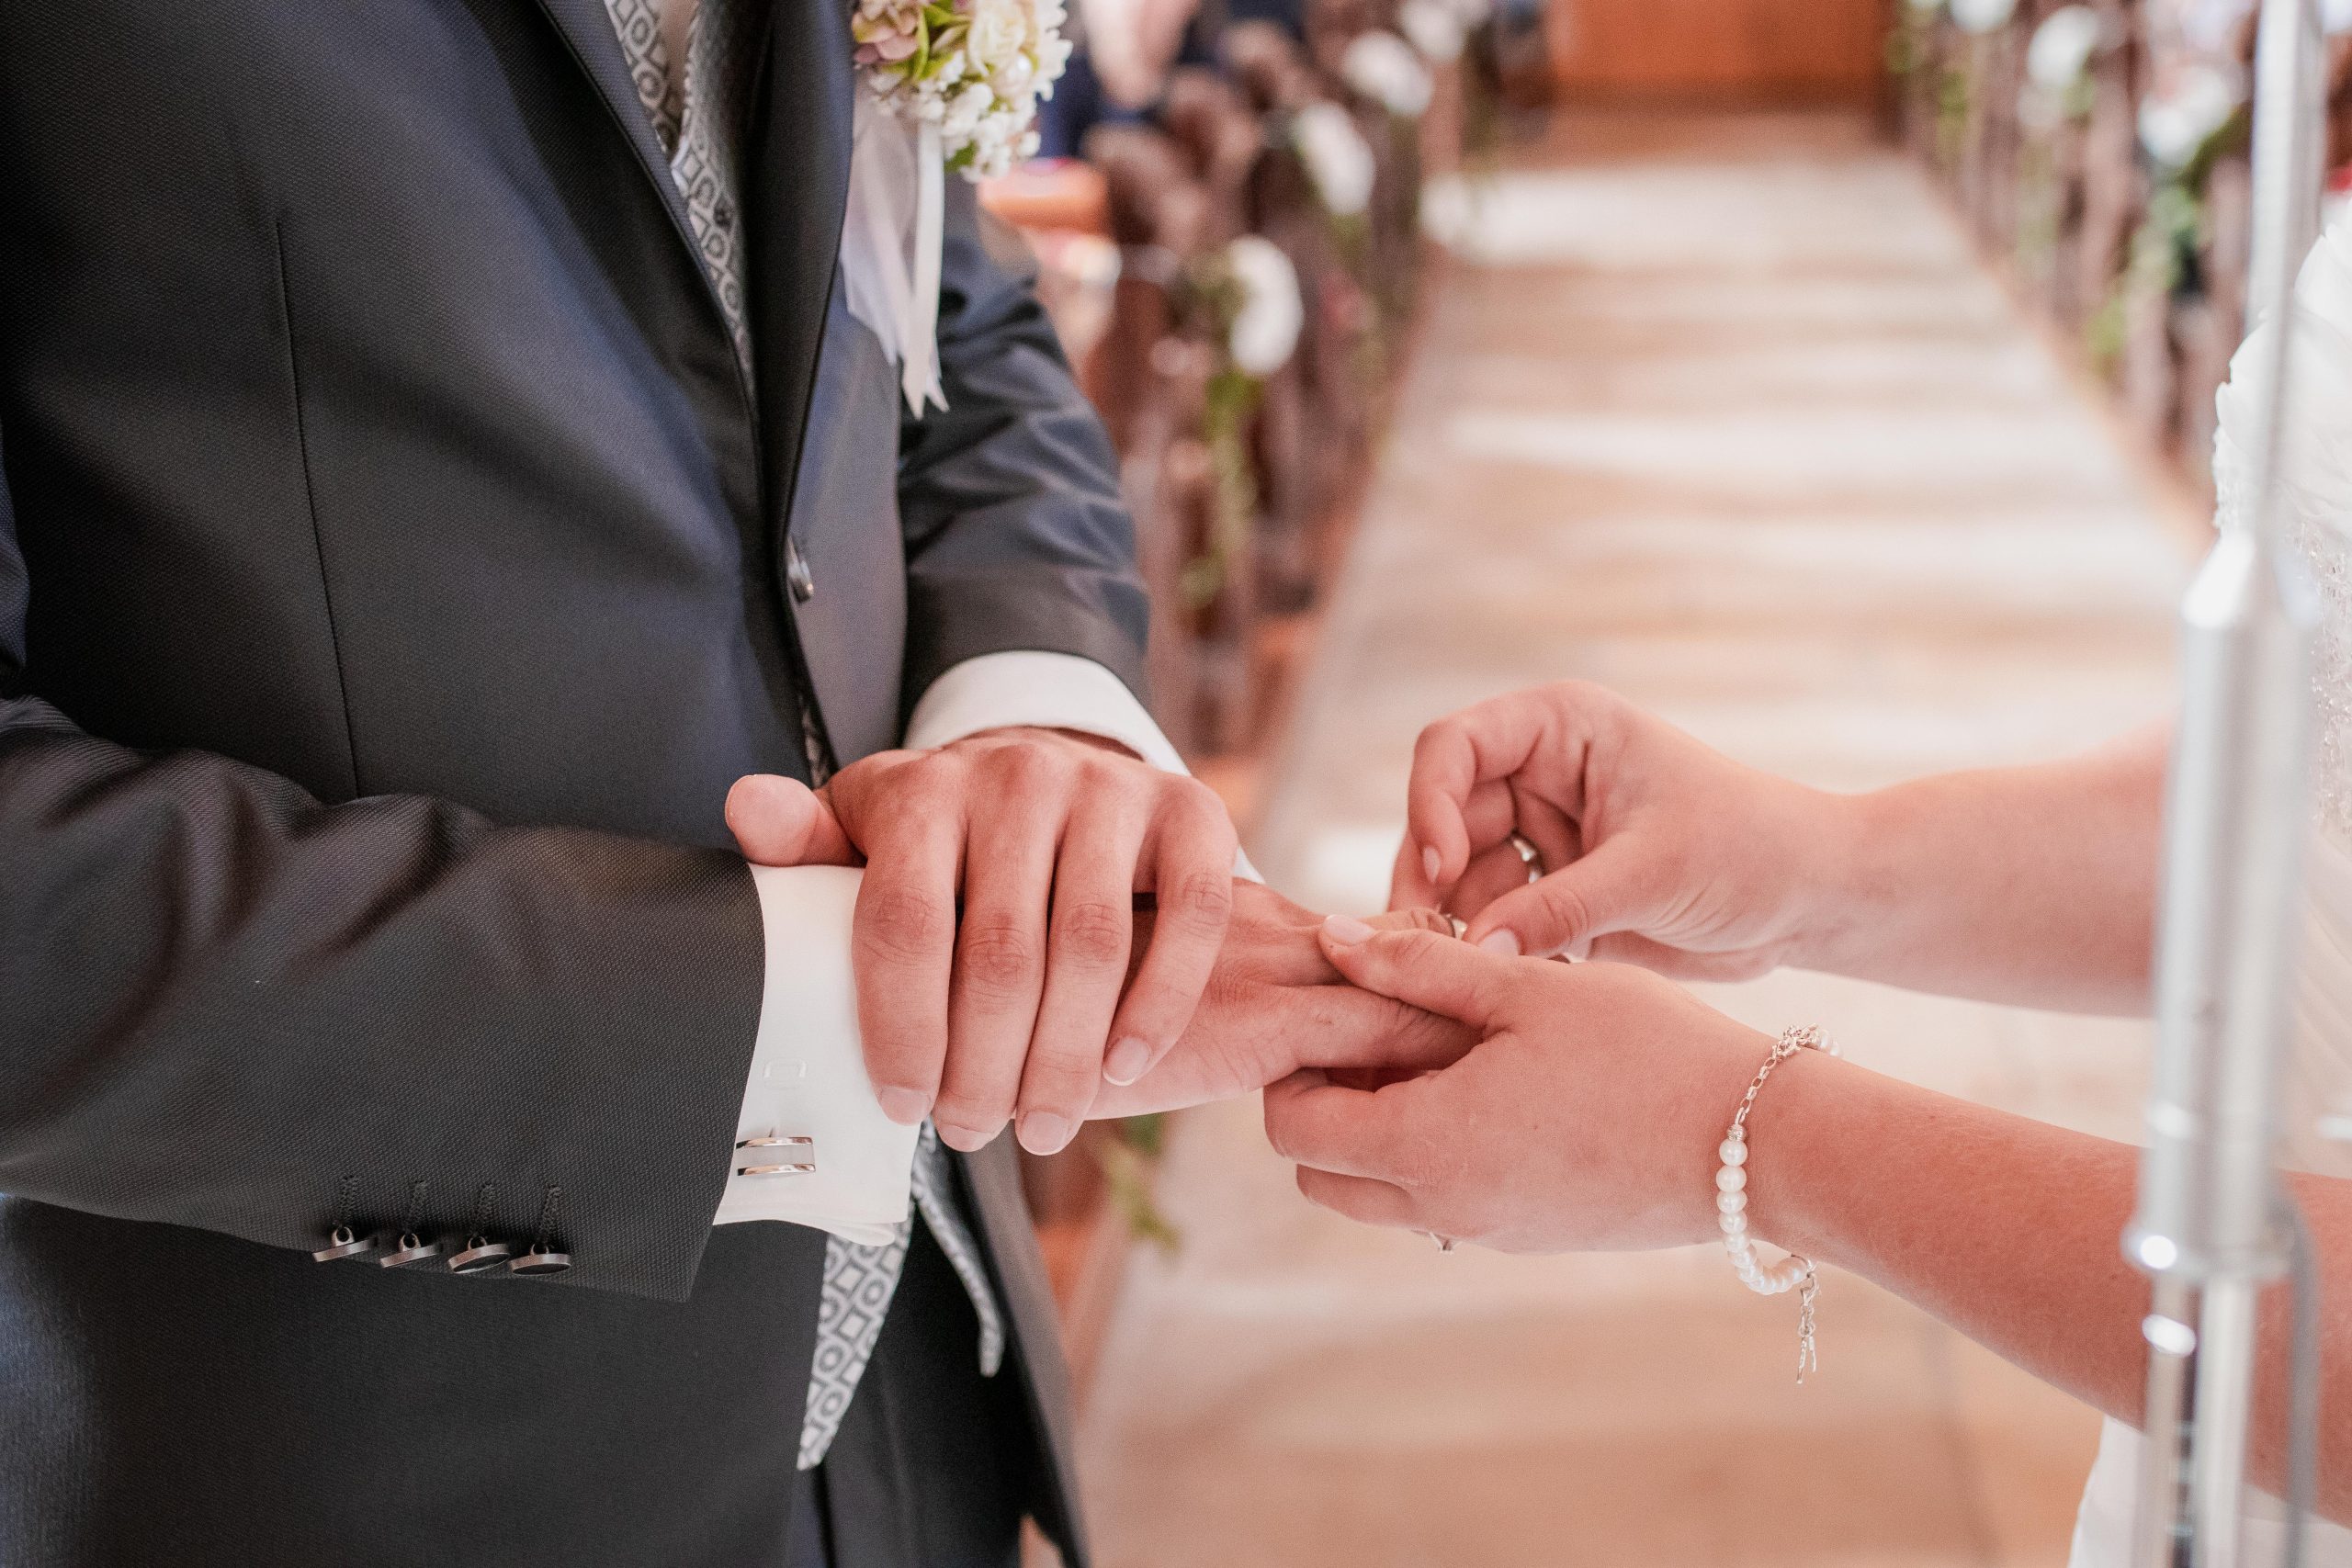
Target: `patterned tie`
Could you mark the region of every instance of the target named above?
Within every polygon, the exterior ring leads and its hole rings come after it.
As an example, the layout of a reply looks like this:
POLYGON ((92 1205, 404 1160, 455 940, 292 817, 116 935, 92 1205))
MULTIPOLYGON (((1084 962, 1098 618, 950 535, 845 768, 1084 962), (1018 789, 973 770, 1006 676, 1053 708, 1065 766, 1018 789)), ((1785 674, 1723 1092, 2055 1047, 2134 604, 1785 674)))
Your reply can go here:
MULTIPOLYGON (((641 102, 671 156, 671 173, 684 199, 695 241, 727 321, 747 386, 752 384, 751 342, 744 306, 735 147, 741 131, 741 94, 747 81, 745 23, 753 9, 728 0, 702 0, 691 16, 683 83, 671 66, 654 0, 605 0, 641 102)), ((868 1247, 829 1236, 814 1359, 798 1454, 800 1469, 813 1468, 824 1458, 876 1347, 908 1256, 914 1221, 910 1215, 889 1243, 868 1247)), ((914 1205, 970 1296, 980 1325, 979 1364, 983 1376, 996 1375, 1007 1343, 1004 1319, 972 1235, 956 1205, 948 1155, 927 1122, 918 1141, 911 1182, 914 1205)), ((811 782, 820 786, 833 773, 831 751, 817 722, 813 694, 801 691, 802 739, 811 782)))

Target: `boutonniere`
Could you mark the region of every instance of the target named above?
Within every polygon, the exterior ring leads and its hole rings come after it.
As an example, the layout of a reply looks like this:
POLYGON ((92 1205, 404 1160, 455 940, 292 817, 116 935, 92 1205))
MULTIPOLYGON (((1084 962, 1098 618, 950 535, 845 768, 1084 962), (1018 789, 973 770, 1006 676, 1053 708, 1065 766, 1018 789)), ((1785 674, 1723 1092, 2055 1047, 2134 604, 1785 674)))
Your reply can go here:
POLYGON ((1062 0, 854 0, 851 27, 863 85, 857 102, 849 205, 842 258, 849 310, 874 332, 899 369, 903 395, 911 412, 946 404, 938 367, 936 328, 944 238, 944 172, 952 169, 974 182, 1001 175, 1037 149, 1036 111, 1067 65, 1071 47, 1060 33, 1067 15, 1062 0))
POLYGON ((1015 161, 1034 155, 1038 141, 1034 126, 1038 106, 1066 67, 1071 46, 1060 34, 1067 13, 1061 0, 857 0, 852 28, 866 85, 884 105, 914 125, 934 131, 947 167, 975 180, 1001 176, 1015 161))

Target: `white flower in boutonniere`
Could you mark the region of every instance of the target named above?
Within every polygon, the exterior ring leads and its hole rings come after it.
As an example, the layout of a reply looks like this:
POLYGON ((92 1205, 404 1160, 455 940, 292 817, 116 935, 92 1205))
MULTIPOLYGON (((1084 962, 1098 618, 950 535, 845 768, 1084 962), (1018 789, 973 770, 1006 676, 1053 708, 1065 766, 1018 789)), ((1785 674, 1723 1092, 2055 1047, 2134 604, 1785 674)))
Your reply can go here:
POLYGON ((947 166, 974 180, 1002 175, 1015 160, 1033 155, 1038 141, 1034 127, 1037 106, 1067 65, 1071 47, 1059 32, 1067 16, 1061 0, 858 0, 851 26, 866 85, 885 106, 914 124, 937 128, 947 166))
POLYGON ((847 309, 876 336, 899 368, 902 392, 914 413, 946 401, 938 368, 936 333, 944 239, 944 175, 950 168, 975 182, 1001 175, 1037 150, 1036 111, 1067 65, 1071 48, 1059 30, 1067 17, 1063 0, 856 0, 851 22, 855 65, 865 84, 856 102, 849 196, 840 255, 847 309))

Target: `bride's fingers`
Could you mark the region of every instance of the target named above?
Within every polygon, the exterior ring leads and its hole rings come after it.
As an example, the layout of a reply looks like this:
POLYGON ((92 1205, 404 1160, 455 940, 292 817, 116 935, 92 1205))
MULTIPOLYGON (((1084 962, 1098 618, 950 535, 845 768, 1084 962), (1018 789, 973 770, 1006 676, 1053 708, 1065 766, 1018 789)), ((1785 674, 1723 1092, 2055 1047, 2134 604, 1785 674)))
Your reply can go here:
POLYGON ((1517 826, 1518 809, 1511 784, 1506 780, 1487 780, 1474 786, 1462 807, 1462 818, 1468 842, 1475 850, 1505 841, 1517 826))
MULTIPOLYGON (((1540 754, 1562 749, 1542 689, 1492 698, 1427 727, 1417 740, 1408 793, 1408 837, 1428 885, 1429 897, 1458 877, 1468 863, 1473 847, 1465 817, 1474 793, 1482 783, 1506 783, 1538 760, 1540 754)), ((1541 757, 1547 771, 1557 762, 1567 764, 1573 775, 1576 756, 1541 757)), ((1563 802, 1571 810, 1581 802, 1563 802)))
POLYGON ((1511 973, 1508 962, 1431 931, 1382 931, 1346 917, 1333 916, 1326 921, 1318 939, 1326 956, 1346 979, 1358 987, 1483 1030, 1494 1023, 1505 999, 1511 973))
MULTIPOLYGON (((1489 780, 1473 786, 1461 808, 1460 818, 1466 844, 1465 857, 1474 865, 1482 852, 1504 843, 1518 827, 1513 793, 1506 780, 1489 780)), ((1442 884, 1431 881, 1422 848, 1409 829, 1399 848, 1392 875, 1389 906, 1390 909, 1432 905, 1444 901, 1449 889, 1458 885, 1458 875, 1442 884)))
POLYGON ((1497 899, 1531 883, 1534 874, 1548 868, 1564 868, 1578 857, 1582 844, 1577 826, 1547 802, 1516 787, 1505 791, 1510 809, 1502 828, 1489 840, 1474 839, 1475 852, 1464 874, 1444 896, 1442 907, 1468 920, 1497 899), (1532 844, 1537 858, 1532 867, 1513 834, 1532 844))
POLYGON ((1296 1183, 1301 1194, 1313 1202, 1360 1224, 1402 1229, 1426 1229, 1426 1224, 1417 1219, 1415 1199, 1403 1189, 1384 1180, 1329 1172, 1301 1164, 1296 1170, 1296 1183))
POLYGON ((1447 1152, 1451 1131, 1441 1118, 1431 1079, 1420 1079, 1364 1093, 1329 1083, 1321 1074, 1303 1073, 1268 1089, 1263 1102, 1268 1141, 1279 1155, 1297 1164, 1296 1185, 1308 1200, 1363 1224, 1454 1235, 1444 1215, 1455 1205, 1441 1183, 1456 1162, 1447 1152))
POLYGON ((1589 953, 1569 952, 1566 956, 1632 964, 1678 981, 1728 982, 1753 979, 1770 972, 1776 964, 1771 952, 1755 949, 1718 953, 1691 952, 1626 932, 1601 936, 1589 944, 1589 953))
MULTIPOLYGON (((1334 1191, 1350 1180, 1368 1179, 1368 1185, 1390 1188, 1399 1201, 1406 1195, 1392 1185, 1413 1116, 1428 1097, 1419 1084, 1407 1083, 1368 1091, 1337 1085, 1324 1072, 1308 1069, 1270 1085, 1263 1093, 1262 1111, 1269 1143, 1278 1155, 1329 1179, 1334 1191)), ((1401 1218, 1373 1223, 1401 1224, 1401 1218)))
POLYGON ((1460 875, 1473 850, 1464 812, 1479 779, 1477 759, 1465 728, 1466 714, 1440 720, 1425 728, 1417 740, 1408 793, 1408 826, 1404 857, 1408 886, 1402 902, 1434 904, 1440 892, 1460 875))
POLYGON ((1586 849, 1581 824, 1548 799, 1513 780, 1509 786, 1516 831, 1535 846, 1540 858, 1540 869, 1547 871, 1563 868, 1582 854, 1586 849))
POLYGON ((1528 867, 1514 846, 1506 842, 1485 850, 1473 858, 1466 871, 1446 896, 1445 908, 1469 920, 1496 899, 1529 883, 1528 867))
POLYGON ((1435 908, 1424 906, 1393 910, 1369 918, 1365 922, 1375 931, 1425 931, 1450 937, 1453 933, 1452 922, 1445 914, 1435 908))
POLYGON ((1492 953, 1541 956, 1578 953, 1597 937, 1622 931, 1638 931, 1657 899, 1656 874, 1638 839, 1619 838, 1603 842, 1598 849, 1535 882, 1500 896, 1471 919, 1464 934, 1466 942, 1492 953))

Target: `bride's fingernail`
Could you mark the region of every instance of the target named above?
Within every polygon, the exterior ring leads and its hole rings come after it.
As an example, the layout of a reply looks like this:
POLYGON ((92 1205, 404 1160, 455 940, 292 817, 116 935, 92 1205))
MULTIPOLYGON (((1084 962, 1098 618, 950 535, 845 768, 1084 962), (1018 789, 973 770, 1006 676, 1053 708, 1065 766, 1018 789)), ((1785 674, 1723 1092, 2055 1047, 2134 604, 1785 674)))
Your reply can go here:
POLYGON ((1433 846, 1424 846, 1420 859, 1427 879, 1434 886, 1440 874, 1442 862, 1439 851, 1433 846))
POLYGON ((1498 929, 1480 940, 1477 945, 1483 951, 1503 956, 1519 956, 1522 951, 1521 942, 1514 932, 1508 929, 1498 929))
POLYGON ((1374 934, 1372 927, 1361 919, 1340 914, 1327 916, 1323 928, 1326 934, 1334 942, 1344 946, 1357 945, 1368 940, 1374 934))
POLYGON ((1148 1067, 1150 1057, 1150 1046, 1142 1038, 1128 1036, 1117 1041, 1106 1055, 1103 1070, 1105 1079, 1114 1087, 1126 1087, 1136 1081, 1148 1067))

